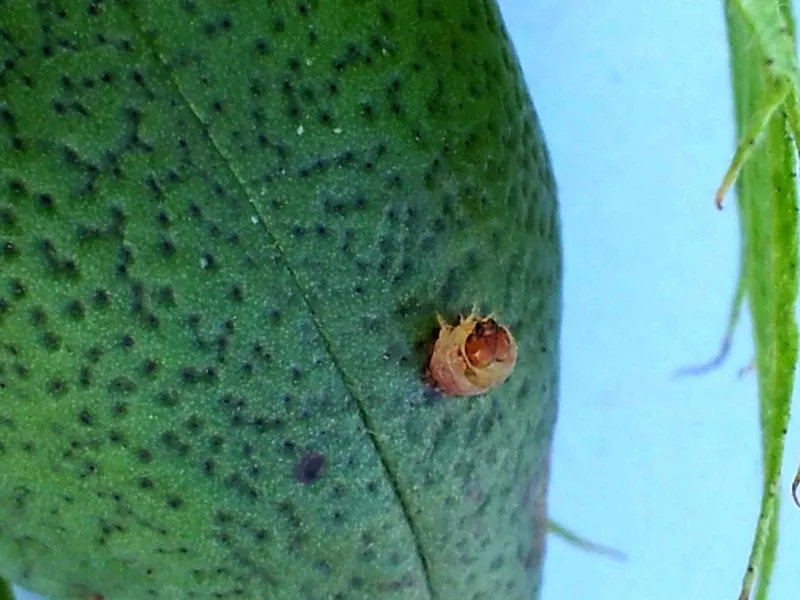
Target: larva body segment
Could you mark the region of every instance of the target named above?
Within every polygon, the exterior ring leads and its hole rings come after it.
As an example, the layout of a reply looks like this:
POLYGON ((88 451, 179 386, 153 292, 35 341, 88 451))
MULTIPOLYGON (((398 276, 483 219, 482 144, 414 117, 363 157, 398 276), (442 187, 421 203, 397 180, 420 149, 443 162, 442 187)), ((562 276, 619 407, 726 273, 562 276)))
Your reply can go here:
POLYGON ((447 396, 474 396, 485 392, 503 383, 513 370, 517 357, 517 344, 509 330, 495 321, 492 315, 484 318, 473 313, 465 318, 461 317, 457 326, 450 326, 441 316, 437 316, 441 328, 429 364, 430 374, 438 389, 447 396))

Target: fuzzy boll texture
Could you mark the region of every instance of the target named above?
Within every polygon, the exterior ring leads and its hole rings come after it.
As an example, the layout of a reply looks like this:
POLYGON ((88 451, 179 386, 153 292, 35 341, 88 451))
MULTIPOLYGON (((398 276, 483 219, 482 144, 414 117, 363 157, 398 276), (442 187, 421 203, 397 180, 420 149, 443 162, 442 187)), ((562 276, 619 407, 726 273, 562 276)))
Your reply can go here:
POLYGON ((532 599, 539 594, 547 463, 556 409, 561 292, 561 250, 555 186, 542 134, 497 8, 493 1, 445 0, 427 2, 198 0, 49 3, 6 0, 0 14, 0 575, 54 600, 99 597, 109 600, 245 598, 254 600, 337 599, 437 600, 532 599), (461 401, 433 397, 421 377, 435 335, 437 311, 451 321, 476 303, 485 312, 496 309, 519 343, 513 376, 485 396, 461 401))

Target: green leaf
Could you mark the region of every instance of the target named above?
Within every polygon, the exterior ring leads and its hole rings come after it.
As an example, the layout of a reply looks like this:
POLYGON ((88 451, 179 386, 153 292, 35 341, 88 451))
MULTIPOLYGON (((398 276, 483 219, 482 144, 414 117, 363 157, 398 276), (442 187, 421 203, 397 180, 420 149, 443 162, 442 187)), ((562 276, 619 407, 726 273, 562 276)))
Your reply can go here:
POLYGON ((582 536, 559 522, 550 519, 548 523, 548 532, 581 550, 592 553, 603 555, 618 560, 623 561, 627 560, 626 554, 618 550, 592 541, 582 536))
POLYGON ((0 0, 0 376, 0 575, 51 598, 168 598, 391 598, 534 597, 539 590, 547 464, 556 409, 561 292, 561 248, 555 184, 539 124, 495 4, 447 0, 435 3, 215 1, 63 3, 0 0), (451 322, 475 305, 510 327, 519 344, 519 360, 508 382, 477 398, 438 398, 422 380, 440 313, 451 322))
POLYGON ((4 579, 0 579, 0 600, 15 600, 15 595, 12 587, 10 583, 4 579))
MULTIPOLYGON (((781 470, 797 354, 797 328, 794 315, 797 292, 797 194, 794 173, 800 118, 797 100, 800 96, 800 77, 798 73, 793 21, 788 2, 747 0, 725 2, 731 59, 737 128, 741 141, 730 169, 716 198, 719 206, 727 188, 736 180, 743 249, 740 279, 734 299, 731 322, 735 321, 743 295, 747 299, 752 318, 756 352, 755 364, 758 376, 762 441, 763 487, 761 507, 752 549, 739 598, 745 600, 751 597, 754 584, 756 599, 766 599, 777 550, 781 470)), ((728 328, 728 339, 733 328, 728 328)))

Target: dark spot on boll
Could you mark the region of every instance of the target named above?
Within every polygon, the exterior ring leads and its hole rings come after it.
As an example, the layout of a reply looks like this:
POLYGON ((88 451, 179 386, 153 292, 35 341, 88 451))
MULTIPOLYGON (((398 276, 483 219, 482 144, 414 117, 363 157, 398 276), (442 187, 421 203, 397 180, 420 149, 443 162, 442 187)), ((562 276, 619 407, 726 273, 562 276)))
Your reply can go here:
POLYGON ((355 576, 350 579, 350 585, 352 589, 358 590, 363 588, 364 586, 364 582, 363 578, 356 576, 355 576))
POLYGON ((333 497, 340 498, 344 496, 345 491, 345 487, 341 483, 337 482, 332 487, 332 493, 333 497))
POLYGON ((165 238, 159 243, 159 249, 164 256, 170 256, 174 255, 176 251, 176 247, 174 243, 171 239, 165 238))
POLYGON ((212 435, 209 441, 209 444, 212 452, 219 452, 224 444, 226 439, 220 435, 212 435))
POLYGON ((232 523, 234 519, 232 514, 226 511, 218 510, 216 513, 214 518, 215 524, 223 526, 232 523))
POLYGON ((142 370, 146 375, 150 376, 155 375, 158 370, 159 365, 156 360, 150 359, 146 359, 142 366, 142 370))
POLYGON ((183 504, 183 500, 179 497, 175 496, 171 496, 173 497, 168 498, 167 503, 169 507, 176 510, 180 508, 183 504))
POLYGON ((266 530, 262 529, 259 529, 254 532, 254 537, 259 543, 263 542, 267 539, 268 535, 266 530))
POLYGON ((199 382, 200 378, 198 371, 193 367, 189 366, 187 367, 182 367, 181 374, 184 384, 195 384, 199 382))
POLYGON ((18 249, 11 241, 7 241, 2 244, 2 254, 7 257, 11 258, 16 256, 20 253, 18 249))
POLYGON ((108 388, 107 388, 110 393, 121 394, 129 394, 135 392, 137 388, 136 382, 124 376, 119 377, 116 377, 109 381, 108 388))
POLYGON ((191 446, 182 440, 176 431, 172 430, 165 432, 162 436, 162 441, 167 448, 177 453, 178 455, 183 456, 187 455, 191 451, 191 446))
POLYGON ((48 383, 48 390, 50 394, 56 396, 64 394, 68 391, 68 386, 66 382, 61 379, 57 378, 52 380, 48 383))
POLYGON ((82 387, 86 388, 91 386, 92 380, 92 374, 90 369, 86 366, 82 366, 79 371, 79 382, 82 387))
POLYGON ((96 364, 99 362, 103 354, 103 350, 98 346, 94 346, 87 351, 87 357, 91 363, 96 364))
POLYGON ((60 346, 60 340, 58 336, 53 332, 47 331, 42 336, 42 344, 47 350, 54 351, 58 350, 60 346))
POLYGON ((310 452, 305 454, 295 466, 293 472, 295 480, 301 483, 308 484, 312 483, 320 477, 324 469, 325 458, 323 454, 318 452, 310 452))
POLYGON ((159 393, 157 399, 158 404, 165 406, 172 407, 177 406, 180 402, 180 397, 175 391, 171 390, 167 390, 159 393))
POLYGON ((244 293, 242 288, 239 284, 235 284, 231 287, 230 294, 230 298, 235 302, 242 302, 244 299, 244 293))
POLYGON ((75 319, 82 319, 85 315, 85 310, 82 303, 77 300, 71 300, 67 305, 66 309, 66 313, 70 318, 75 319))
POLYGON ((174 290, 171 286, 167 285, 162 287, 157 291, 156 296, 158 300, 162 305, 173 306, 175 305, 175 295, 174 290))
POLYGON ((107 306, 110 302, 110 297, 108 291, 101 289, 97 289, 94 294, 93 299, 95 306, 99 307, 103 307, 107 306))
POLYGON ((45 312, 42 308, 37 306, 31 309, 30 314, 30 321, 32 325, 37 326, 44 325, 47 321, 47 316, 45 312))
POLYGON ((293 455, 296 447, 294 442, 290 440, 285 440, 282 445, 282 449, 285 455, 293 455))
POLYGON ((18 279, 15 279, 10 282, 10 293, 16 298, 21 298, 25 296, 25 286, 22 281, 18 279))
POLYGON ((186 420, 185 425, 186 429, 193 433, 200 431, 203 427, 203 420, 197 415, 192 415, 186 420))

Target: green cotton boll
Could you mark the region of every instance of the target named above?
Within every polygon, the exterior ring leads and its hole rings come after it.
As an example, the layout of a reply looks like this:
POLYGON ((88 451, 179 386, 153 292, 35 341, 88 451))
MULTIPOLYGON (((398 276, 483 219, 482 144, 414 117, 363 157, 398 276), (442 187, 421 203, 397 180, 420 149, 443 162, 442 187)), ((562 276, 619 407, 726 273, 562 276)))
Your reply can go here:
POLYGON ((9 0, 0 3, 0 401, 0 575, 54 600, 94 599, 413 600, 532 599, 540 589, 548 457, 556 410, 561 292, 561 246, 555 186, 540 127, 496 5, 492 1, 172 0, 50 3, 9 0), (438 328, 437 313, 452 324, 474 307, 510 328, 518 344, 518 361, 507 382, 473 399, 437 396, 423 376, 438 328))

